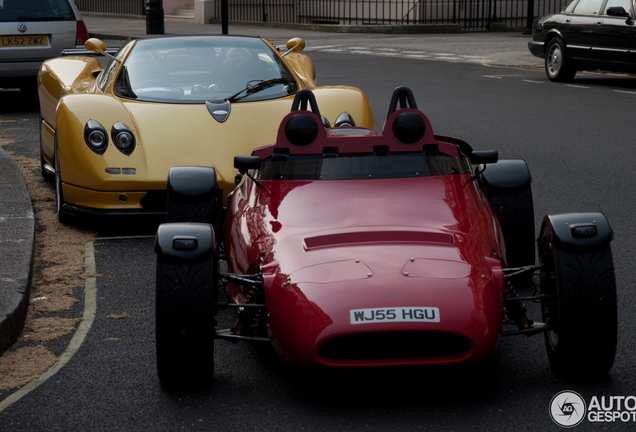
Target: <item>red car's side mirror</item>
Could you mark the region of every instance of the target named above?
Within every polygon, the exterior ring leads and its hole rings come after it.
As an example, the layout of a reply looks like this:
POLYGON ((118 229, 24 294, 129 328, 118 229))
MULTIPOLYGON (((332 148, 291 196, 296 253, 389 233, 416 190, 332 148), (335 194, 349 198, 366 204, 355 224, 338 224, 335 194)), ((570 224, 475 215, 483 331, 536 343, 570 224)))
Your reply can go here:
POLYGON ((493 164, 498 162, 498 152, 493 150, 488 151, 474 151, 469 155, 471 163, 476 165, 479 164, 493 164))
POLYGON ((234 167, 238 169, 242 172, 251 169, 260 169, 261 163, 261 158, 257 156, 234 156, 234 167))

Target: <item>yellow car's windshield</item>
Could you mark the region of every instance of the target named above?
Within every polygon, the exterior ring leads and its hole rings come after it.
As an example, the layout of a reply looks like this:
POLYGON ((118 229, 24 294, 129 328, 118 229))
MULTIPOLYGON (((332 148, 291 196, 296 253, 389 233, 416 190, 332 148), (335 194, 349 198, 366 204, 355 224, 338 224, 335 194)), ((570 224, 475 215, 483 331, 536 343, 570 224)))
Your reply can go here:
POLYGON ((262 81, 278 80, 251 93, 242 95, 240 101, 252 101, 283 97, 297 92, 297 85, 290 71, 268 45, 258 38, 218 36, 201 36, 197 37, 163 38, 138 41, 125 62, 116 81, 115 92, 122 97, 151 102, 174 103, 203 103, 208 100, 226 99, 249 86, 253 86, 262 81))

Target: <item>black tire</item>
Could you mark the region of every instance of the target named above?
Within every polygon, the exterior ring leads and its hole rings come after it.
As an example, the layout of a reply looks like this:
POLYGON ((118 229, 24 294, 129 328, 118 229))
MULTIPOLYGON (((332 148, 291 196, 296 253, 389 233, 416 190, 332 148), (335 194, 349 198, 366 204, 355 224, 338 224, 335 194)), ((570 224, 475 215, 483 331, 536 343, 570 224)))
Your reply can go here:
POLYGON ((559 38, 553 38, 548 44, 545 54, 545 69, 547 77, 552 81, 557 82, 568 82, 572 81, 577 71, 572 61, 567 54, 564 42, 559 38))
POLYGON ((551 365, 556 374, 568 376, 585 376, 605 373, 612 367, 615 358, 617 339, 617 307, 615 275, 612 254, 609 245, 593 250, 564 250, 557 247, 552 241, 544 242, 545 230, 543 228, 540 239, 542 247, 541 260, 544 265, 541 273, 542 294, 554 296, 553 299, 542 303, 543 320, 553 329, 545 334, 546 348, 551 365), (550 243, 554 244, 551 250, 546 249, 550 243))
POLYGON ((167 206, 167 222, 171 223, 176 222, 185 222, 206 223, 211 224, 214 228, 216 240, 217 244, 222 242, 224 217, 221 199, 222 193, 218 190, 211 190, 200 195, 188 195, 171 191, 169 187, 168 193, 167 206))
POLYGON ((206 386, 211 384, 214 371, 214 355, 215 311, 213 306, 217 299, 217 271, 215 258, 191 262, 171 262, 159 256, 157 262, 156 297, 156 355, 158 376, 163 386, 169 389, 206 386))
POLYGON ((58 147, 57 138, 57 133, 54 140, 55 141, 54 148, 55 172, 54 176, 55 198, 56 196, 55 205, 55 210, 58 217, 59 222, 66 224, 70 223, 70 217, 63 211, 64 200, 60 166, 58 147))
POLYGON ((174 194, 168 193, 167 222, 187 222, 208 223, 217 226, 216 209, 216 194, 212 194, 204 199, 200 199, 200 197, 188 197, 178 194, 174 194))
POLYGON ((535 265, 535 245, 534 210, 531 186, 529 185, 514 189, 501 189, 487 186, 487 193, 489 200, 492 205, 504 235, 507 263, 509 267, 517 267, 535 265))

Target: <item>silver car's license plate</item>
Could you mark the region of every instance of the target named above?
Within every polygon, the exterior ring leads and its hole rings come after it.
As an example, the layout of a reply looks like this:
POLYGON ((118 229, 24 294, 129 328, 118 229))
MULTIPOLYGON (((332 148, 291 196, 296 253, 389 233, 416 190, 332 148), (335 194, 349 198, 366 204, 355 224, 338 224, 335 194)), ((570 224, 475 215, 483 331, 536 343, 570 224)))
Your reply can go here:
POLYGON ((44 35, 31 35, 27 36, 0 36, 0 48, 23 47, 40 46, 49 46, 48 37, 44 35))

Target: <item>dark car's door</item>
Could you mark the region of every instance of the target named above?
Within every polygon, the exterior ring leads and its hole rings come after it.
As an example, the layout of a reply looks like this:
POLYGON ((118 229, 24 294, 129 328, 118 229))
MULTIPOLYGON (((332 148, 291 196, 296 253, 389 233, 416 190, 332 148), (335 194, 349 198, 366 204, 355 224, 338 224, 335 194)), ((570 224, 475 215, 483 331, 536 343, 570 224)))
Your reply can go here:
POLYGON ((627 64, 636 62, 636 53, 630 53, 629 50, 635 48, 636 34, 636 26, 633 19, 633 10, 632 0, 607 0, 599 17, 599 22, 594 28, 594 33, 592 55, 594 59, 605 63, 602 68, 611 68, 614 66, 622 69, 627 64), (610 16, 607 12, 610 7, 622 7, 631 17, 626 17, 610 16))
POLYGON ((562 27, 562 35, 567 47, 568 55, 572 58, 579 60, 588 60, 592 59, 592 52, 594 29, 598 24, 600 11, 604 0, 580 0, 575 7, 572 13, 564 19, 562 27))

